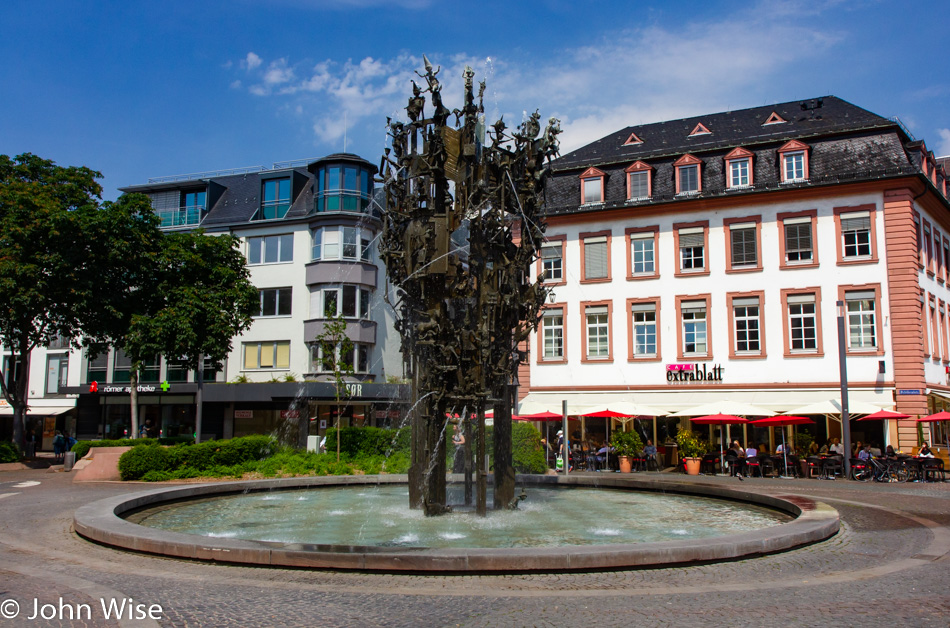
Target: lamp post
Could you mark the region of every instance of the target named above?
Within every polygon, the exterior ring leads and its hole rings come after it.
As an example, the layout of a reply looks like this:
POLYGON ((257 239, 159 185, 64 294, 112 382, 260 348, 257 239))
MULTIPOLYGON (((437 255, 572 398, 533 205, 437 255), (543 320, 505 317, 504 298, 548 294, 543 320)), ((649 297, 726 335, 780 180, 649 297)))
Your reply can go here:
POLYGON ((847 480, 850 476, 850 459, 851 447, 849 414, 848 390, 846 356, 845 317, 845 306, 844 301, 836 301, 838 342, 841 400, 841 413, 842 435, 844 451, 843 462, 844 476, 847 480))

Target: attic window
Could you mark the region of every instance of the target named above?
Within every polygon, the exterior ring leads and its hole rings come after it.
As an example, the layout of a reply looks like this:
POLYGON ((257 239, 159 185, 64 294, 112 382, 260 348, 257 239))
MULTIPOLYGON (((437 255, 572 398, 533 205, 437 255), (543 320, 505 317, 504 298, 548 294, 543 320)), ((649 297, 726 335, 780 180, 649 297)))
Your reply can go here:
POLYGON ((635 133, 631 133, 630 135, 624 143, 624 145, 636 145, 644 143, 635 133))
POLYGON ((581 204, 603 203, 605 198, 604 194, 605 190, 605 180, 606 174, 597 168, 591 167, 581 174, 581 204))
POLYGON ((711 134, 711 133, 702 123, 698 123, 689 135, 690 137, 698 135, 702 135, 711 134))
POLYGON ((773 111, 770 115, 768 119, 763 123, 763 126, 766 125, 776 124, 788 122, 778 114, 773 111))

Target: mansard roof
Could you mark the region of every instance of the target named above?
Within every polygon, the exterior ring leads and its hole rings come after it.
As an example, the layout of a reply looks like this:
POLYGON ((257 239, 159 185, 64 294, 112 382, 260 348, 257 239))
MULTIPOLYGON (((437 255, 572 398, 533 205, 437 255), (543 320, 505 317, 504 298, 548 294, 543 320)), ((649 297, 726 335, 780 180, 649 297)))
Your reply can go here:
POLYGON ((630 163, 637 160, 667 155, 690 153, 777 141, 861 130, 897 127, 896 123, 833 96, 827 96, 810 100, 773 104, 741 110, 702 115, 678 120, 626 127, 565 155, 554 162, 555 171, 623 161, 630 163), (765 124, 774 117, 776 113, 786 122, 778 124, 765 124), (692 134, 699 126, 709 129, 712 133, 692 134), (625 143, 633 134, 643 143, 630 144, 625 143))

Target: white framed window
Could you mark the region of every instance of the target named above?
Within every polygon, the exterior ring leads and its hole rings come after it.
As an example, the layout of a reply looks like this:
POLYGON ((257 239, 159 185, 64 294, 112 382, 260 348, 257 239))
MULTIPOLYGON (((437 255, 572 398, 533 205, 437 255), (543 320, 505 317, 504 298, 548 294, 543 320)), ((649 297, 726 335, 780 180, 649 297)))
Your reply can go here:
POLYGON ((551 308, 545 310, 542 319, 542 341, 543 345, 542 354, 542 360, 562 360, 564 357, 564 339, 563 310, 560 308, 551 308))
POLYGON ((729 161, 728 175, 729 179, 728 184, 728 188, 735 188, 748 187, 750 184, 750 159, 746 158, 744 159, 735 159, 729 161))
POLYGON ((705 270, 705 230, 701 227, 685 228, 679 230, 680 271, 687 272, 705 270))
POLYGON ((746 298, 735 298, 732 302, 735 345, 734 349, 737 355, 748 354, 761 354, 760 317, 760 305, 758 297, 748 297, 746 298))
POLYGON ((588 280, 593 279, 603 279, 608 277, 608 240, 606 236, 585 237, 583 242, 585 267, 584 265, 584 279, 588 280))
POLYGON ((681 309, 683 348, 684 355, 704 356, 708 353, 707 342, 707 319, 706 304, 703 300, 696 302, 684 302, 681 309))
POLYGON ((810 217, 799 217, 784 220, 785 257, 788 264, 793 264, 811 263, 814 258, 812 230, 812 222, 810 217))
POLYGON ((631 305, 631 311, 633 335, 633 354, 635 358, 641 357, 655 357, 657 353, 657 332, 656 305, 652 303, 637 303, 631 305))
POLYGON ((864 291, 846 292, 845 297, 848 325, 848 343, 849 349, 859 351, 867 351, 876 350, 878 345, 876 325, 876 296, 874 290, 864 291))
POLYGON ((355 227, 334 226, 314 229, 312 233, 312 261, 331 260, 358 261, 369 262, 371 258, 372 248, 371 243, 373 239, 370 231, 355 227))
POLYGON ((372 346, 361 343, 351 343, 347 350, 343 351, 342 345, 315 343, 310 346, 311 350, 311 361, 310 368, 311 372, 322 373, 334 372, 337 364, 341 366, 342 371, 351 371, 355 374, 364 374, 369 372, 372 346))
POLYGON ((248 265, 255 265, 293 262, 293 234, 282 234, 269 236, 251 237, 247 238, 248 248, 248 265))
POLYGON ((542 271, 544 280, 557 282, 563 279, 562 243, 559 241, 543 243, 541 249, 542 271))
POLYGON ((243 369, 248 370, 271 369, 289 369, 290 363, 290 340, 279 341, 249 342, 242 345, 244 356, 243 369))
POLYGON ((817 308, 814 294, 803 294, 801 295, 789 295, 787 299, 789 323, 790 347, 791 352, 817 352, 818 348, 817 339, 817 308))
POLYGON ((784 153, 782 158, 783 164, 783 182, 789 182, 802 181, 806 179, 805 168, 805 155, 804 151, 796 151, 794 152, 784 153))
POLYGON ((729 225, 731 265, 733 268, 740 267, 757 266, 758 261, 757 250, 757 240, 756 227, 755 223, 738 223, 729 225))
POLYGON ((316 311, 322 313, 321 318, 335 318, 340 315, 345 318, 366 319, 370 318, 370 295, 369 290, 349 285, 324 288, 318 291, 320 302, 316 304, 316 311))
MULTIPOLYGON (((841 213, 840 218, 840 224, 842 243, 842 258, 847 259, 863 258, 870 257, 872 252, 870 228, 870 212, 855 212, 851 213, 841 213)), ((926 243, 931 242, 928 236, 926 243)))
POLYGON ((48 395, 55 395, 60 394, 60 389, 67 385, 69 355, 65 353, 61 354, 47 354, 47 372, 45 393, 48 395))
POLYGON ((610 355, 609 344, 609 314, 607 306, 590 306, 585 309, 587 348, 587 358, 593 360, 608 359, 610 355))
POLYGON ((260 308, 257 317, 266 317, 290 316, 292 304, 292 288, 287 287, 285 288, 277 288, 263 289, 259 290, 259 300, 260 308))
POLYGON ((651 232, 645 232, 641 233, 631 233, 630 238, 632 275, 651 275, 656 272, 655 257, 655 235, 651 232))

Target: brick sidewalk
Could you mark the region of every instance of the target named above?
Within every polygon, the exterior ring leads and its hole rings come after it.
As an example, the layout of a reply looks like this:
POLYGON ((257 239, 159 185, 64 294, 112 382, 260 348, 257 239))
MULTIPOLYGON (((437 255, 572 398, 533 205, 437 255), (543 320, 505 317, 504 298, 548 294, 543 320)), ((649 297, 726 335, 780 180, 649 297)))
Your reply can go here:
MULTIPOLYGON (((826 501, 842 513, 842 531, 829 541, 781 554, 723 564, 640 571, 492 576, 425 576, 342 573, 213 565, 131 554, 88 543, 70 532, 72 510, 89 501, 144 489, 143 485, 112 483, 72 484, 69 474, 26 471, 0 474, 0 567, 0 601, 55 603, 60 596, 69 604, 98 602, 97 596, 116 595, 163 607, 160 625, 325 626, 627 626, 634 624, 665 626, 717 625, 796 626, 949 626, 950 598, 945 591, 950 565, 950 484, 869 484, 840 481, 749 479, 740 488, 770 494, 799 494, 826 501)), ((65 625, 54 621, 0 621, 0 626, 65 625)), ((691 481, 740 486, 735 478, 701 477, 691 481)), ((89 625, 111 625, 97 616, 89 625)), ((685 476, 659 475, 681 482, 685 476)))

